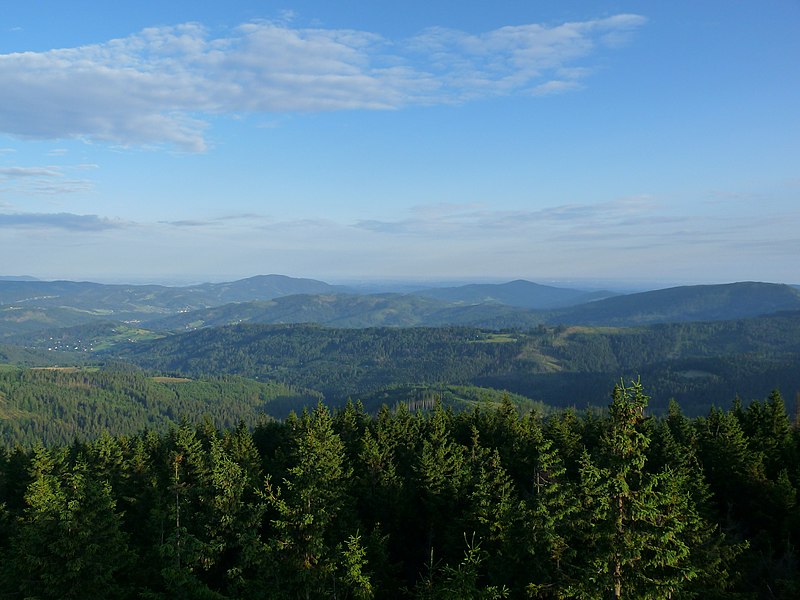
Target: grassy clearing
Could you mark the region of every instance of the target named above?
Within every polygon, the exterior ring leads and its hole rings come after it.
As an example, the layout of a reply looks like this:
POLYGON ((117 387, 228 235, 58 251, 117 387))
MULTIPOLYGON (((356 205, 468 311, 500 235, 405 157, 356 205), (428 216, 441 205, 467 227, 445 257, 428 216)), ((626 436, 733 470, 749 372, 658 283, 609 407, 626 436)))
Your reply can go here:
POLYGON ((183 383, 193 381, 188 378, 179 377, 159 376, 155 376, 151 378, 151 380, 158 383, 183 383))
POLYGON ((514 343, 519 340, 511 334, 503 333, 488 333, 479 339, 473 341, 472 343, 514 343))

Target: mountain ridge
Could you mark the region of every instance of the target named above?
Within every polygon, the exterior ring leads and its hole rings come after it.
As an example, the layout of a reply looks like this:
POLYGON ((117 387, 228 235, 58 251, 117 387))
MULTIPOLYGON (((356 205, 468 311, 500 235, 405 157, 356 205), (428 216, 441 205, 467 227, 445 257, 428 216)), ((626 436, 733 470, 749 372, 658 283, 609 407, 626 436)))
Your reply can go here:
POLYGON ((535 327, 540 324, 573 324, 627 326, 669 322, 726 320, 800 309, 800 289, 784 284, 753 282, 683 286, 626 294, 557 288, 519 279, 501 284, 479 284, 423 290, 413 293, 366 294, 312 279, 300 279, 279 275, 262 275, 240 280, 183 287, 128 285, 62 281, 0 281, 0 338, 104 321, 144 324, 164 332, 241 323, 293 323, 314 322, 336 327, 362 327, 385 326, 401 327, 461 325, 494 329, 535 327))
POLYGON ((592 292, 578 289, 550 286, 520 279, 499 284, 470 284, 452 287, 428 288, 412 292, 415 295, 425 296, 448 301, 469 304, 495 303, 531 309, 549 309, 580 304, 616 295, 615 292, 604 290, 592 292))

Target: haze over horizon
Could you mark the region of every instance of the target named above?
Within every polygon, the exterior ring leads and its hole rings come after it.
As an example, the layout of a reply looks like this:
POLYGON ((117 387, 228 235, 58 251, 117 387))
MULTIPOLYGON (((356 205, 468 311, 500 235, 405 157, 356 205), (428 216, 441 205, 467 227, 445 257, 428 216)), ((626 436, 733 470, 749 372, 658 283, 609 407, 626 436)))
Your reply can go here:
POLYGON ((412 1, 398 5, 310 0, 281 3, 238 0, 206 6, 184 1, 117 5, 85 0, 70 2, 8 3, 0 28, 0 275, 99 281, 229 281, 268 272, 331 281, 381 280, 662 282, 677 284, 764 281, 799 284, 800 82, 794 74, 800 54, 800 4, 787 0, 765 3, 618 1, 541 3, 412 1))

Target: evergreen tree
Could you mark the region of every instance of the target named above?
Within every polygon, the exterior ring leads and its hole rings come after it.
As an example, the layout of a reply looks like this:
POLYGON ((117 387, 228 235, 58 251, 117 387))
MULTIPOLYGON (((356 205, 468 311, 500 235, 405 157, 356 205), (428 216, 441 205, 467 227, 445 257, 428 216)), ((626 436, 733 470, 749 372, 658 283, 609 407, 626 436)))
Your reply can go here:
POLYGON ((82 458, 70 469, 60 457, 40 448, 35 453, 32 470, 33 479, 25 495, 27 505, 12 543, 12 560, 19 591, 27 597, 63 599, 108 598, 123 598, 123 589, 118 580, 132 558, 120 526, 120 517, 116 512, 109 484, 99 481, 89 473, 86 463, 82 458))
POLYGON ((750 441, 750 445, 753 452, 757 450, 763 453, 765 470, 768 477, 774 478, 780 470, 786 468, 791 450, 791 427, 782 396, 778 390, 773 390, 766 402, 754 401, 745 412, 743 428, 750 441))
POLYGON ((615 387, 609 411, 608 427, 595 457, 585 452, 581 462, 582 529, 580 539, 585 556, 583 568, 576 572, 570 591, 583 598, 639 598, 644 599, 671 598, 691 594, 689 584, 701 575, 693 555, 713 534, 713 529, 705 523, 693 500, 685 474, 668 468, 653 474, 645 469, 646 453, 650 440, 642 431, 647 399, 638 381, 627 387, 621 384, 615 387))
MULTIPOLYGON (((202 562, 205 571, 204 578, 210 587, 230 597, 240 597, 248 582, 253 578, 260 556, 264 550, 260 537, 260 527, 265 509, 262 501, 254 495, 257 485, 251 465, 243 465, 234 460, 222 439, 212 438, 209 456, 211 463, 210 488, 202 509, 205 526, 202 562)), ((243 440, 248 432, 237 431, 235 449, 241 450, 248 446, 243 440)))
MULTIPOLYGON (((209 456, 196 430, 185 423, 170 433, 171 448, 169 455, 170 482, 169 487, 169 509, 160 513, 165 534, 165 538, 159 549, 163 564, 161 572, 166 598, 206 598, 211 599, 223 597, 206 584, 204 573, 211 565, 211 553, 204 529, 207 522, 202 508, 211 492, 211 472, 209 456)), ((203 437, 217 436, 206 428, 203 437)))
POLYGON ((427 573, 415 587, 413 596, 414 600, 501 600, 508 597, 510 591, 504 586, 488 585, 481 583, 480 578, 482 563, 486 560, 487 554, 480 548, 480 544, 473 540, 467 542, 463 560, 455 567, 445 565, 440 567, 434 564, 434 552, 432 548, 427 573))
MULTIPOLYGON (((344 444, 333 430, 331 416, 327 408, 319 404, 312 415, 304 414, 298 424, 293 452, 293 464, 281 486, 268 478, 265 485, 264 498, 271 513, 271 531, 263 572, 263 589, 269 590, 268 598, 326 598, 343 582, 337 581, 339 564, 338 556, 350 534, 347 521, 353 519, 349 512, 351 471, 345 460, 344 444)), ((352 564, 347 572, 352 573, 352 564)))
POLYGON ((534 461, 525 493, 528 515, 523 537, 527 558, 523 563, 527 568, 525 580, 529 596, 553 598, 561 596, 565 588, 567 573, 577 553, 570 539, 573 521, 579 509, 575 485, 569 481, 556 444, 544 437, 540 419, 534 415, 529 415, 523 421, 525 437, 530 440, 534 461))
POLYGON ((466 499, 466 485, 469 480, 465 449, 452 438, 451 431, 452 415, 438 402, 427 424, 427 432, 423 438, 421 450, 417 459, 415 471, 415 482, 421 505, 417 518, 422 528, 421 533, 424 537, 426 551, 435 546, 437 552, 445 556, 452 556, 462 545, 463 532, 449 527, 452 515, 457 514, 463 509, 466 499))

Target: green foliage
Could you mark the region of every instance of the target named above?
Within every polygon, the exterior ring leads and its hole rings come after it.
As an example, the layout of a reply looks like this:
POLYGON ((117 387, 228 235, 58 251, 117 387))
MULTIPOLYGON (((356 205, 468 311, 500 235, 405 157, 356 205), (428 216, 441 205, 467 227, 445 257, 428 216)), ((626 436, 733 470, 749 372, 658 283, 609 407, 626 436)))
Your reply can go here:
POLYGON ((361 570, 363 556, 355 545, 351 536, 347 536, 350 502, 349 488, 351 469, 346 465, 344 445, 332 426, 333 420, 327 408, 320 404, 311 415, 305 413, 294 425, 291 459, 292 464, 280 486, 267 477, 264 493, 264 499, 270 511, 273 534, 267 543, 270 560, 264 567, 268 575, 267 583, 285 597, 326 598, 336 585, 338 549, 346 543, 350 544, 345 554, 347 565, 345 571, 349 583, 362 593, 368 588, 361 570))
POLYGON ((550 327, 502 333, 466 327, 337 329, 309 325, 241 325, 195 331, 117 349, 116 356, 157 371, 198 377, 206 373, 227 373, 316 390, 332 405, 343 404, 348 397, 363 400, 369 413, 377 411, 381 403, 416 402, 437 394, 445 404, 472 404, 482 396, 460 386, 494 388, 554 406, 581 408, 606 405, 607 391, 620 376, 646 378, 654 390, 650 405, 652 411, 665 414, 670 399, 677 398, 690 416, 705 414, 713 404, 724 405, 737 393, 749 402, 767 389, 800 390, 800 381, 796 367, 800 353, 800 312, 788 312, 758 318, 706 323, 679 323, 632 328, 550 327))
POLYGON ((81 458, 70 468, 65 464, 63 457, 40 449, 35 452, 32 463, 32 480, 25 495, 26 507, 11 542, 12 554, 11 566, 20 591, 29 597, 72 599, 99 597, 111 598, 120 597, 123 592, 116 577, 126 568, 131 558, 109 484, 96 479, 91 473, 85 459, 81 458))
MULTIPOLYGON (((615 387, 609 411, 608 426, 594 457, 585 452, 581 466, 581 491, 584 519, 588 519, 582 538, 582 567, 573 585, 582 597, 671 598, 689 593, 691 583, 701 575, 697 562, 692 560, 692 554, 704 546, 715 542, 713 528, 704 520, 692 494, 692 482, 689 471, 668 468, 654 473, 645 469, 650 441, 646 433, 644 411, 648 401, 640 383, 635 381, 629 389, 622 384, 615 387)), ((706 567, 715 569, 717 565, 713 562, 706 567)))
MULTIPOLYGON (((50 448, 0 449, 0 598, 290 599, 527 598, 795 598, 800 582, 796 552, 800 539, 797 460, 800 435, 787 421, 778 392, 748 408, 714 409, 704 418, 686 418, 674 402, 665 417, 648 417, 644 389, 639 383, 616 386, 607 413, 520 413, 511 401, 479 404, 459 414, 440 404, 412 413, 404 403, 369 417, 357 402, 332 413, 322 404, 282 422, 265 421, 252 431, 243 423, 222 430, 210 419, 127 435, 101 434, 95 439, 50 448)), ((106 374, 72 372, 59 381, 92 386, 106 374)), ((109 387, 127 380, 106 378, 109 387)))
POLYGON ((318 401, 320 395, 296 390, 286 385, 270 382, 265 383, 229 376, 190 380, 178 378, 151 378, 140 372, 83 368, 63 369, 11 369, 0 371, 0 437, 5 445, 66 444, 76 438, 90 440, 107 433, 112 435, 133 434, 145 428, 163 432, 183 419, 198 422, 209 416, 217 427, 231 428, 243 420, 253 423, 270 412, 274 404, 284 402, 303 404, 313 398, 318 401))
POLYGON ((413 597, 419 600, 499 600, 508 597, 509 591, 505 586, 499 587, 482 585, 479 581, 479 574, 481 566, 486 558, 486 553, 482 551, 479 544, 472 541, 467 543, 462 561, 455 567, 448 565, 438 568, 433 565, 433 552, 432 550, 428 573, 416 586, 413 597))

